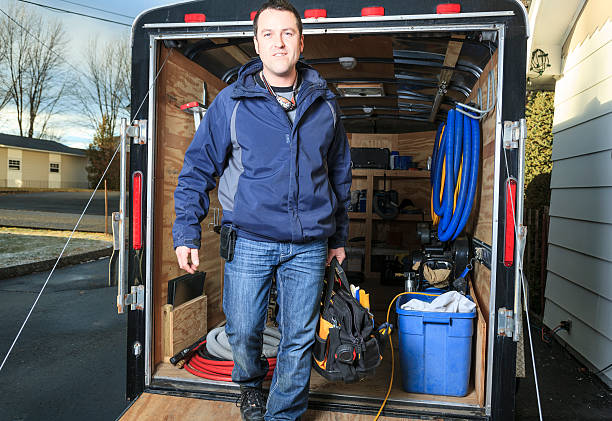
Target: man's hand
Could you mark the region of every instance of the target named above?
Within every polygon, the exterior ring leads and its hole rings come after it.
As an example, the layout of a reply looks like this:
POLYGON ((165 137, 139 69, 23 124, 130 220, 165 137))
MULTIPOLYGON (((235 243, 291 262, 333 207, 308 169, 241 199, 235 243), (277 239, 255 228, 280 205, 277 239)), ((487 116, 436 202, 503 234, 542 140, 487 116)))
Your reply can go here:
POLYGON ((327 260, 326 265, 329 266, 333 257, 336 257, 340 265, 346 257, 344 246, 339 248, 333 249, 329 249, 328 252, 327 260))
POLYGON ((178 263, 180 268, 186 271, 191 274, 194 274, 196 270, 199 265, 199 260, 198 249, 191 249, 185 246, 178 246, 175 250, 177 257, 178 263), (189 263, 189 257, 191 257, 191 263, 189 263))

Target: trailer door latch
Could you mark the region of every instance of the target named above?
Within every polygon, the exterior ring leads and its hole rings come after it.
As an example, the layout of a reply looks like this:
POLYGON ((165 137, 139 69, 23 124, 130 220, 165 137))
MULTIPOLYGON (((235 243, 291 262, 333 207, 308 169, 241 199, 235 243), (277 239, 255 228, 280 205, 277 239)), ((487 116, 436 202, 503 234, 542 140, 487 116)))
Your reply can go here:
POLYGON ((517 121, 504 121, 503 126, 503 145, 504 149, 514 149, 518 148, 519 144, 522 139, 526 139, 527 132, 526 125, 526 121, 524 118, 517 121))
POLYGON ((512 337, 514 330, 514 316, 513 311, 505 308, 500 308, 498 311, 498 330, 497 332, 498 336, 503 336, 512 337))
MULTIPOLYGON (((123 297, 124 303, 123 301, 123 306, 130 305, 130 310, 144 310, 144 285, 139 285, 131 287, 131 292, 123 297)), ((120 299, 120 297, 117 298, 120 299)))

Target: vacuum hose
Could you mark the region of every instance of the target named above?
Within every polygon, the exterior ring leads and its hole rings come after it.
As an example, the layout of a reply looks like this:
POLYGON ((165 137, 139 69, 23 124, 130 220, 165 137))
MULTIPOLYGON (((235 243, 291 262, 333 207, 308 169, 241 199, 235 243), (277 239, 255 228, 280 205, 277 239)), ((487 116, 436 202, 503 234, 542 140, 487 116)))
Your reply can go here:
POLYGON ((472 210, 478 179, 478 174, 480 147, 480 129, 478 120, 467 116, 454 110, 449 110, 446 124, 441 124, 437 131, 432 158, 432 165, 430 178, 432 186, 432 217, 434 225, 438 224, 438 237, 440 241, 454 240, 461 232, 465 226, 472 210))
MULTIPOLYGON (((233 357, 224 326, 213 329, 209 332, 205 340, 198 344, 191 357, 184 366, 187 371, 194 375, 211 380, 222 381, 231 381, 231 374, 234 367, 233 357)), ((268 362, 268 371, 265 378, 267 380, 271 379, 276 365, 276 357, 280 340, 280 332, 276 329, 266 327, 263 334, 263 354, 262 358, 266 358, 268 362)))
MULTIPOLYGON (((207 350, 211 355, 228 360, 233 360, 233 357, 231 349, 224 326, 223 326, 210 330, 207 336, 206 341, 206 346, 207 350)), ((278 347, 280 343, 280 332, 276 329, 268 327, 265 327, 263 334, 263 353, 266 358, 271 358, 276 357, 278 351, 278 347)))

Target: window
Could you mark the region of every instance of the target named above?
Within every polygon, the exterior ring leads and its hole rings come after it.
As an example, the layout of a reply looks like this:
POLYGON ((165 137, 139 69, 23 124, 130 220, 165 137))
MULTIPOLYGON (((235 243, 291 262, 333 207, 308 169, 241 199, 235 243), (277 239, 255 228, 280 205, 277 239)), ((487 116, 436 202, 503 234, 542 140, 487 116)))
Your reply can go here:
POLYGON ((59 173, 60 171, 60 164, 58 163, 50 163, 50 173, 59 173))
POLYGON ((20 160, 13 160, 9 159, 9 170, 20 170, 20 160))

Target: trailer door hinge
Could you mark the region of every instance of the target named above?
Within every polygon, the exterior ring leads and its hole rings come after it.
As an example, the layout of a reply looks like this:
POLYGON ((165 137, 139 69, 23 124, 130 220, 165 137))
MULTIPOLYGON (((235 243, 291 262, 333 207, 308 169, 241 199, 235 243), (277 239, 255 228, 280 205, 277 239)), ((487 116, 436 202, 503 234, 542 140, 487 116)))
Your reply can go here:
POLYGON ((512 337, 514 330, 514 315, 513 311, 505 308, 500 308, 498 311, 498 330, 497 332, 498 336, 503 336, 512 337))
POLYGON ((131 125, 127 126, 126 131, 126 135, 131 138, 133 144, 147 144, 147 122, 146 118, 141 120, 135 120, 131 125))
POLYGON ((514 149, 518 148, 520 141, 526 139, 527 132, 526 125, 526 121, 524 118, 517 121, 504 121, 503 138, 503 147, 506 149, 514 149))
MULTIPOLYGON (((131 287, 131 292, 127 294, 123 297, 123 303, 117 302, 118 306, 122 307, 130 305, 130 310, 144 310, 144 300, 145 296, 144 291, 144 285, 140 285, 131 287)), ((118 301, 122 298, 119 296, 118 301)))

